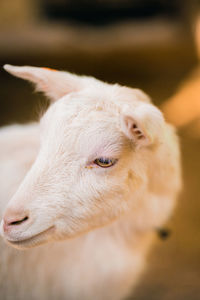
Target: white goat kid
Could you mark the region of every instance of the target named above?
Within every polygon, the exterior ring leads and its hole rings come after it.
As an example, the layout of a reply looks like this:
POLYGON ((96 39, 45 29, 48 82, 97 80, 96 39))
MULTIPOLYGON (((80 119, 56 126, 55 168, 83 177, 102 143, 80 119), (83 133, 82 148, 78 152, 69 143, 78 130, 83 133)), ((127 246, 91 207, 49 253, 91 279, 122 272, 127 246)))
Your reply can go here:
POLYGON ((181 184, 179 150, 177 138, 172 127, 165 122, 160 111, 151 104, 149 98, 140 90, 104 83, 93 78, 78 76, 45 68, 27 67, 18 67, 6 65, 5 69, 12 74, 31 81, 54 102, 43 116, 39 124, 4 127, 0 132, 0 202, 1 216, 5 210, 1 224, 2 235, 7 242, 0 241, 1 258, 0 263, 0 289, 1 299, 29 299, 110 300, 124 299, 136 283, 139 275, 144 266, 145 256, 157 228, 160 228, 172 212, 181 184), (6 244, 22 249, 33 248, 26 251, 17 251, 6 244), (32 247, 49 241, 53 242, 40 247, 32 247))

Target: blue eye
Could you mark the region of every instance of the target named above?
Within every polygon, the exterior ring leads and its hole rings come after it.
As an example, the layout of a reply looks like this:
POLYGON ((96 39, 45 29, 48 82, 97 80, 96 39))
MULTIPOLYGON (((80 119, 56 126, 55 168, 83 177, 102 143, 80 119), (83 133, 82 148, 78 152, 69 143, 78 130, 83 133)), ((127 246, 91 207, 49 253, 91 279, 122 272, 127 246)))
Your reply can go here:
POLYGON ((114 159, 101 157, 94 160, 94 162, 95 164, 101 167, 106 168, 113 166, 117 161, 117 159, 114 159))

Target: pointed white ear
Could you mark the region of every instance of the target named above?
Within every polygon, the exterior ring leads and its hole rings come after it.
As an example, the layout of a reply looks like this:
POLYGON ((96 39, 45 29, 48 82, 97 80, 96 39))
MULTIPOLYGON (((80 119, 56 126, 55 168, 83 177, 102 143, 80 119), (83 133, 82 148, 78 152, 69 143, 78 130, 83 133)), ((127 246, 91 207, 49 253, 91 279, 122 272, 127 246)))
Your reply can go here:
POLYGON ((82 88, 84 79, 79 76, 66 72, 59 71, 52 69, 35 67, 25 66, 14 66, 6 64, 4 67, 5 70, 15 76, 28 80, 32 82, 36 85, 37 90, 45 93, 50 99, 54 101, 71 92, 80 90, 82 88))
POLYGON ((163 135, 164 125, 164 119, 162 114, 157 108, 150 104, 143 104, 143 103, 136 107, 132 114, 128 113, 125 111, 122 117, 121 123, 122 125, 122 129, 126 136, 132 140, 137 147, 145 146, 153 144, 157 140, 163 135))

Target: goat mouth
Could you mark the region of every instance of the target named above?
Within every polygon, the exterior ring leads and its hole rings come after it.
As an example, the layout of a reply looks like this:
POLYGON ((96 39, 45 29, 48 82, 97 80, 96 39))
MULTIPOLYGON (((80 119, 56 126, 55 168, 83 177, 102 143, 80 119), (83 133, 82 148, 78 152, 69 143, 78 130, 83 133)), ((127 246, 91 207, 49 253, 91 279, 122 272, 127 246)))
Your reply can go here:
POLYGON ((37 246, 46 242, 50 234, 54 231, 55 227, 53 225, 45 230, 37 234, 25 239, 13 241, 11 240, 7 240, 7 242, 11 245, 16 248, 21 249, 31 248, 37 246))

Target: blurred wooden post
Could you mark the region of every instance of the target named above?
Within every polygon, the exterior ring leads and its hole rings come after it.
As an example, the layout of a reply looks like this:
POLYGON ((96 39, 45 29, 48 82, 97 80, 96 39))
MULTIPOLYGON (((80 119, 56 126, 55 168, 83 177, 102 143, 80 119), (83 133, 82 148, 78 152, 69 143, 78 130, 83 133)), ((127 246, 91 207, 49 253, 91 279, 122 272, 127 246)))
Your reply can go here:
POLYGON ((190 123, 199 119, 200 117, 200 69, 198 68, 194 72, 182 85, 175 95, 170 98, 161 106, 161 110, 162 110, 165 116, 166 120, 178 127, 188 126, 190 123))
MULTIPOLYGON (((161 109, 165 116, 166 120, 175 125, 176 127, 181 128, 189 125, 193 126, 189 128, 199 137, 200 135, 200 66, 199 65, 186 79, 182 84, 178 90, 172 97, 162 104, 161 109)), ((200 57, 200 17, 199 15, 193 19, 195 19, 195 21, 192 25, 194 29, 194 41, 196 45, 196 49, 198 60, 200 57)))

